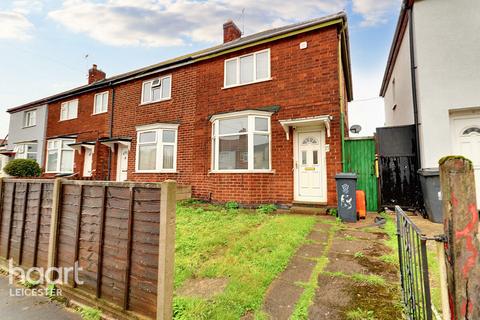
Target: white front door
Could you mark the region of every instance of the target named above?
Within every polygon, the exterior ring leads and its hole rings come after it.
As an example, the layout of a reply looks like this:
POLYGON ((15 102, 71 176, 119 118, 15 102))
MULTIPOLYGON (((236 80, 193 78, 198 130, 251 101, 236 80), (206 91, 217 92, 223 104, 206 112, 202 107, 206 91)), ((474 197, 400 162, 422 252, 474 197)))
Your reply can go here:
POLYGON ((128 152, 128 147, 123 146, 119 146, 118 150, 117 163, 117 181, 127 181, 128 165, 128 156, 129 150, 128 152))
POLYGON ((453 153, 464 156, 473 162, 476 184, 477 206, 480 210, 480 114, 475 116, 453 118, 454 128, 453 153))
POLYGON ((84 161, 83 172, 83 176, 86 177, 91 177, 92 175, 92 167, 93 149, 91 148, 85 148, 84 161))
POLYGON ((324 131, 319 129, 315 131, 296 132, 295 170, 295 200, 299 201, 314 202, 326 202, 326 166, 325 159, 324 136, 324 131))

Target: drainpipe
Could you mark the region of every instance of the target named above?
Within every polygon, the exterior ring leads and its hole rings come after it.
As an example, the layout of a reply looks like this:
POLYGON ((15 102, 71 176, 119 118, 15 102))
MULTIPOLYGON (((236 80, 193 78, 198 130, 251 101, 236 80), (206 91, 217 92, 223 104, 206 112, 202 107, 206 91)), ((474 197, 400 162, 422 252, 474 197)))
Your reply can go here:
MULTIPOLYGON (((115 88, 110 81, 110 85, 112 89, 112 99, 110 116, 109 133, 109 139, 113 138, 113 128, 114 112, 115 92, 115 88)), ((109 148, 108 161, 107 176, 107 180, 110 181, 111 177, 111 171, 112 155, 112 151, 110 147, 109 148)))
POLYGON ((416 64, 415 57, 414 36, 413 13, 413 2, 409 7, 407 1, 405 1, 404 5, 407 6, 409 23, 409 36, 410 52, 411 74, 412 95, 413 105, 414 118, 415 132, 416 142, 417 164, 417 169, 421 169, 420 141, 419 140, 419 126, 418 109, 418 105, 416 79, 416 64))

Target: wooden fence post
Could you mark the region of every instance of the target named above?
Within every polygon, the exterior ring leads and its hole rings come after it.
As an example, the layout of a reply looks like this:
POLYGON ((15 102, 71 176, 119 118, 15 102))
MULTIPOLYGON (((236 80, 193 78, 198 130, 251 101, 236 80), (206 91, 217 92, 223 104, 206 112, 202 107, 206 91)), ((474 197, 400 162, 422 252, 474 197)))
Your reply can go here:
POLYGON ((172 319, 173 289, 174 267, 175 228, 176 204, 176 181, 168 180, 161 184, 159 239, 158 283, 157 284, 157 305, 156 320, 165 320, 172 319))
MULTIPOLYGON (((63 178, 57 178, 54 182, 52 194, 52 206, 51 211, 50 230, 48 250, 48 268, 55 267, 56 263, 57 244, 58 222, 59 215, 61 204, 61 196, 62 184, 63 178)), ((51 273, 48 275, 50 279, 53 279, 51 273)))
POLYGON ((451 313, 451 319, 480 319, 480 245, 478 237, 478 223, 479 217, 476 205, 475 182, 473 168, 471 161, 460 156, 452 156, 440 159, 440 174, 444 220, 444 228, 447 239, 445 247, 449 302, 451 313))

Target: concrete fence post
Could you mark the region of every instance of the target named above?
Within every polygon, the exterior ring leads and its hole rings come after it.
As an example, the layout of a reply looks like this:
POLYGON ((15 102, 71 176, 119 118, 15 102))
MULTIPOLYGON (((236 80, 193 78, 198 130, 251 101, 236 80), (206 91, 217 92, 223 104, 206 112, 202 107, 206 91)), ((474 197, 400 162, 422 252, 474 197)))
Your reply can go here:
POLYGON ((0 177, 0 228, 1 226, 2 219, 3 213, 3 204, 4 200, 3 196, 4 184, 3 177, 0 177))
POLYGON ((175 230, 176 204, 176 181, 167 180, 161 184, 160 212, 159 237, 158 273, 157 292, 157 305, 156 320, 167 320, 172 319, 173 313, 172 305, 173 303, 173 289, 174 267, 175 230))
POLYGON ((472 161, 456 155, 440 159, 440 174, 444 223, 444 229, 447 240, 445 244, 445 252, 448 289, 448 297, 452 319, 480 319, 480 242, 478 236, 479 216, 476 204, 475 182, 472 161))
MULTIPOLYGON (((61 206, 61 196, 62 184, 63 178, 57 178, 54 182, 52 194, 52 205, 51 212, 50 229, 48 251, 48 268, 55 267, 56 262, 57 244, 58 224, 59 214, 61 206)), ((52 275, 49 274, 50 279, 53 279, 52 275)))

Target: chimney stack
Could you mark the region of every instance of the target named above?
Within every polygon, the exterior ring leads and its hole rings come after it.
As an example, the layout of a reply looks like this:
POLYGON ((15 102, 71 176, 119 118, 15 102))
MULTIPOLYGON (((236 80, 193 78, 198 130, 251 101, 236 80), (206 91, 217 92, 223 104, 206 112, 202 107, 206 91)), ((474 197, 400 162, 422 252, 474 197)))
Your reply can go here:
POLYGON ((237 26, 232 20, 227 20, 223 25, 224 43, 226 43, 237 39, 241 37, 242 34, 240 29, 237 26))
POLYGON ((97 65, 95 64, 94 63, 91 69, 89 69, 88 78, 88 84, 89 84, 102 80, 106 78, 106 73, 99 69, 97 69, 97 65))

